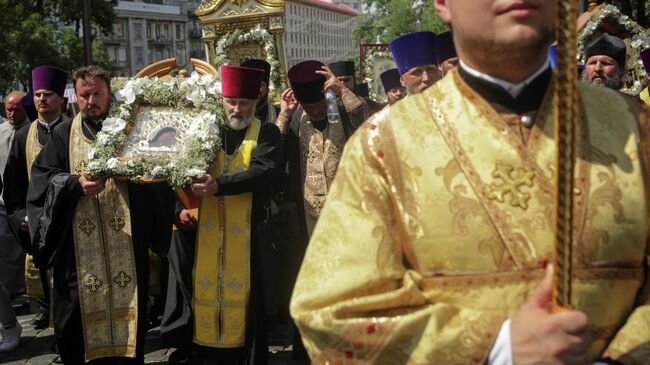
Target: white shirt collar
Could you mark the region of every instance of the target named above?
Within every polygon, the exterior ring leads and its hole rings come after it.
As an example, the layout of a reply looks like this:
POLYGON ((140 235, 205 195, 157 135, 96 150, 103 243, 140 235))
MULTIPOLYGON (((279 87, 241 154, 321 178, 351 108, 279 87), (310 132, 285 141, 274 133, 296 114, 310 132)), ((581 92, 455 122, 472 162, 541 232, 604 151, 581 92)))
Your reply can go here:
POLYGON ((42 126, 47 129, 48 132, 50 132, 53 127, 61 120, 61 119, 60 115, 58 118, 53 121, 49 123, 46 123, 38 119, 38 123, 42 126))
POLYGON ((550 66, 550 63, 548 59, 546 61, 537 71, 520 83, 516 84, 488 75, 470 67, 461 59, 459 62, 460 66, 470 75, 499 86, 509 93, 511 97, 516 98, 523 90, 527 86, 550 66))

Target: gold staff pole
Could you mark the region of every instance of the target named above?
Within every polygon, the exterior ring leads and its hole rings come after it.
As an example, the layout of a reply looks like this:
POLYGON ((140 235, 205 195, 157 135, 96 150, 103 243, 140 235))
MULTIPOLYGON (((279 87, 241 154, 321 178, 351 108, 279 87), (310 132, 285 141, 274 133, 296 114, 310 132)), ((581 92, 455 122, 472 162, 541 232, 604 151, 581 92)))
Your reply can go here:
POLYGON ((578 0, 556 0, 558 4, 557 43, 557 67, 555 71, 554 86, 554 131, 556 147, 555 176, 555 187, 554 196, 555 206, 553 221, 555 237, 553 262, 554 266, 554 280, 552 305, 554 310, 571 307, 572 234, 573 179, 575 160, 575 129, 578 118, 578 81, 576 76, 577 64, 576 54, 577 42, 577 22, 578 0))

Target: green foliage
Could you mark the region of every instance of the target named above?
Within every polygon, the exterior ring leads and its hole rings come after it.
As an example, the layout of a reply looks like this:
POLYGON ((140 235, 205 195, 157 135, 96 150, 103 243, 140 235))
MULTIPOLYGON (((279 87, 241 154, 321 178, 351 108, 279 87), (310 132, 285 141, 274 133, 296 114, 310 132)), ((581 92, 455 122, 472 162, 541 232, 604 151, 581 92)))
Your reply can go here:
MULTIPOLYGON (((84 61, 83 39, 79 36, 81 27, 82 11, 82 0, 61 0, 57 1, 37 0, 0 0, 0 26, 3 30, 0 34, 0 42, 3 46, 3 56, 0 60, 0 93, 4 94, 19 83, 29 87, 31 83, 31 70, 38 65, 50 65, 59 67, 69 72, 83 65, 84 61)), ((112 30, 112 24, 115 18, 113 7, 118 1, 91 0, 91 21, 95 30, 108 35, 112 30)), ((109 60, 105 47, 101 41, 95 40, 92 45, 93 49, 93 62, 105 68, 110 72, 116 69, 109 60)))
MULTIPOLYGON (((417 17, 416 13, 412 8, 413 0, 365 0, 364 4, 370 11, 360 15, 357 18, 357 25, 354 31, 355 40, 360 43, 375 43, 379 40, 380 43, 388 43, 399 36, 412 32, 417 31, 417 17)), ((436 12, 431 1, 425 1, 422 9, 420 18, 421 22, 421 30, 426 30, 438 33, 444 32, 449 29, 436 12)))

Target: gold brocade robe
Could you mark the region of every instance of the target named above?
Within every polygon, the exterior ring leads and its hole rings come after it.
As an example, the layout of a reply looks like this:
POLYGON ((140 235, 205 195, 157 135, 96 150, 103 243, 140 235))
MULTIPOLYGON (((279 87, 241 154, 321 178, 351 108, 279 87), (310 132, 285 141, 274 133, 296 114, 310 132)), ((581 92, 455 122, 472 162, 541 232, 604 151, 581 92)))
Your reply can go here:
MULTIPOLYGON (((414 95, 374 115, 348 142, 327 202, 308 248, 293 294, 291 310, 314 364, 484 364, 503 321, 513 315, 544 275, 543 263, 551 257, 553 240, 551 224, 554 150, 552 104, 552 90, 548 91, 526 145, 489 104, 464 83, 456 70, 421 94, 414 95)), ((626 364, 647 364, 650 352, 650 309, 646 274, 648 199, 644 146, 647 114, 639 118, 617 92, 580 86, 584 119, 578 131, 575 195, 573 305, 588 315, 593 343, 591 357, 613 357, 626 364)))
POLYGON ((647 105, 650 105, 650 93, 647 87, 643 89, 639 95, 640 99, 647 105))
MULTIPOLYGON (((127 182, 111 179, 106 179, 104 191, 94 196, 84 196, 77 202, 72 225, 75 251, 80 312, 82 321, 86 361, 109 357, 135 357, 138 325, 137 309, 139 304, 138 299, 137 275, 133 245, 131 220, 127 182)), ((82 174, 87 164, 87 157, 92 141, 85 137, 82 130, 82 118, 80 112, 72 122, 70 133, 69 153, 71 174, 82 174)))

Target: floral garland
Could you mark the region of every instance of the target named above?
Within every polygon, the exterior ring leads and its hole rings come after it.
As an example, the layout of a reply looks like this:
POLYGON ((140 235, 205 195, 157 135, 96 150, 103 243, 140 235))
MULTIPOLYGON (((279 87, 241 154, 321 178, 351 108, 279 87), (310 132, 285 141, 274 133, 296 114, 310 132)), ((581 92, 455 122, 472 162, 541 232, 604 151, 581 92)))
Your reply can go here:
POLYGON ((376 90, 376 83, 381 81, 374 79, 375 72, 374 68, 376 64, 376 59, 392 59, 391 53, 387 50, 380 50, 373 48, 366 48, 366 55, 364 63, 364 80, 362 80, 368 84, 369 93, 369 97, 374 100, 378 102, 382 103, 387 101, 387 97, 385 93, 382 95, 377 95, 376 90))
MULTIPOLYGON (((210 75, 199 76, 195 71, 190 78, 177 78, 166 80, 148 78, 122 79, 113 79, 112 88, 118 90, 112 103, 109 112, 88 153, 88 171, 92 176, 121 177, 142 181, 167 180, 172 188, 189 186, 193 179, 203 176, 210 163, 215 160, 217 151, 222 147, 219 135, 219 125, 223 125, 224 115, 220 94, 221 85, 210 75), (119 156, 126 146, 127 140, 136 120, 140 106, 169 107, 187 114, 192 120, 185 134, 183 149, 177 153, 156 152, 131 158, 119 156)), ((164 118, 163 113, 157 116, 164 118)))
POLYGON ((266 61, 271 65, 269 92, 269 100, 279 100, 279 96, 286 87, 280 72, 280 63, 276 55, 276 50, 274 40, 274 36, 271 34, 258 23, 254 28, 247 30, 237 29, 231 32, 226 33, 216 44, 216 56, 215 61, 217 65, 227 65, 231 63, 227 50, 236 45, 242 43, 251 43, 253 42, 261 44, 266 55, 266 61))
POLYGON ((632 52, 628 55, 632 62, 627 63, 633 67, 628 69, 624 80, 632 83, 631 87, 622 89, 623 92, 634 95, 638 94, 642 90, 643 86, 642 81, 645 77, 645 70, 640 59, 640 52, 645 49, 650 47, 650 43, 647 35, 644 29, 613 5, 605 4, 599 11, 590 18, 578 35, 578 46, 577 51, 578 61, 583 64, 587 61, 584 58, 584 49, 587 43, 601 35, 598 29, 605 19, 615 22, 633 36, 630 45, 632 52))

